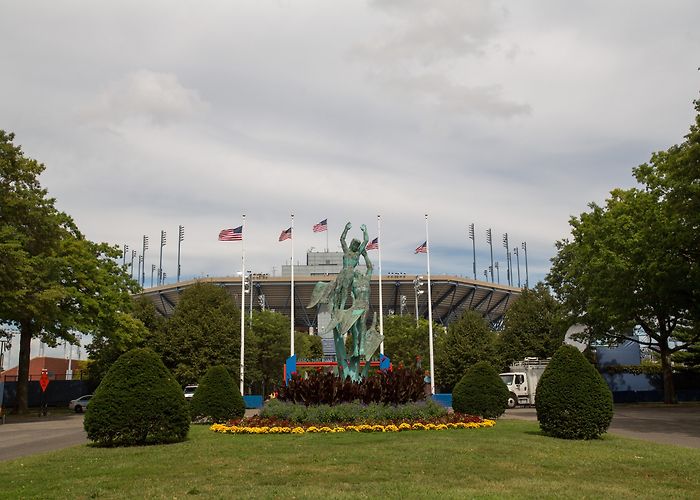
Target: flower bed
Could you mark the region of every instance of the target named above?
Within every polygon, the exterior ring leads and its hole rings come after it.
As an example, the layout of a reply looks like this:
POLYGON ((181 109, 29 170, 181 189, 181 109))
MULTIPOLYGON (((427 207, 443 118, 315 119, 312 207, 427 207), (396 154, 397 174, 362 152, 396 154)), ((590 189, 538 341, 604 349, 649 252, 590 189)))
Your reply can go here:
POLYGON ((317 433, 366 432, 397 432, 421 430, 436 430, 486 428, 494 426, 496 421, 464 414, 454 413, 442 417, 429 420, 373 423, 341 423, 326 425, 291 424, 287 421, 271 418, 253 417, 231 421, 227 424, 215 424, 210 427, 211 431, 227 434, 294 434, 317 433))

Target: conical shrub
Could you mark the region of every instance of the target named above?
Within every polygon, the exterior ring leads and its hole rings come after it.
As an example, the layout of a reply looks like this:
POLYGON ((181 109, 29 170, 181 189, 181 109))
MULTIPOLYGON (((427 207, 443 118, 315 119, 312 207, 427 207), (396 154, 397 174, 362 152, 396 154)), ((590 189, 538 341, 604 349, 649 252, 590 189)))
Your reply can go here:
POLYGON ((455 385, 452 395, 452 408, 458 412, 481 416, 485 418, 495 418, 503 414, 506 408, 509 394, 507 387, 493 367, 488 362, 479 362, 470 367, 460 381, 455 385))
POLYGON ((149 349, 134 349, 124 354, 113 364, 97 389, 86 411, 84 426, 89 439, 102 446, 124 446, 175 442, 184 440, 189 430, 189 417, 183 393, 179 385, 164 365, 159 356, 149 349))
POLYGON ((612 394, 605 381, 592 364, 573 346, 566 345, 559 348, 550 361, 538 384, 536 394, 536 410, 541 430, 547 435, 568 439, 592 439, 597 438, 607 431, 613 416, 613 403, 612 394))
POLYGON ((211 367, 201 379, 191 401, 190 412, 193 419, 217 422, 225 422, 231 419, 244 417, 245 411, 245 404, 238 388, 235 384, 227 369, 222 365, 211 367))

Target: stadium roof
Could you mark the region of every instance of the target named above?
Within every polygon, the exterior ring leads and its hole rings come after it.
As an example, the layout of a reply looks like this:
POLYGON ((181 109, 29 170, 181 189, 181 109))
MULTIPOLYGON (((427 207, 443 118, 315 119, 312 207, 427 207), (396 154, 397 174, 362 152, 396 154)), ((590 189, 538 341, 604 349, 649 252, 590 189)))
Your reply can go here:
MULTIPOLYGON (((521 293, 520 288, 446 275, 431 276, 431 291, 434 321, 446 325, 460 317, 465 310, 476 310, 495 327, 499 326, 507 309, 521 293)), ((211 283, 225 288, 240 307, 241 277, 223 277, 219 278, 204 278, 146 289, 140 294, 151 300, 160 314, 170 316, 179 302, 181 292, 197 283, 211 283)), ((390 275, 382 277, 382 297, 384 313, 415 315, 416 297, 414 283, 416 275, 390 275), (401 296, 405 297, 404 308, 401 312, 401 296)), ((254 274, 252 280, 253 297, 252 308, 260 310, 262 295, 266 308, 290 316, 290 278, 254 274)), ((335 276, 302 276, 295 278, 294 286, 295 322, 297 327, 318 327, 316 308, 307 309, 313 288, 318 281, 331 281, 335 276)), ((379 276, 373 276, 371 283, 371 311, 379 311, 379 276)), ((418 296, 418 315, 428 318, 427 293, 418 296)), ((251 306, 246 296, 246 311, 251 306)), ((428 284, 423 284, 424 291, 428 284)))

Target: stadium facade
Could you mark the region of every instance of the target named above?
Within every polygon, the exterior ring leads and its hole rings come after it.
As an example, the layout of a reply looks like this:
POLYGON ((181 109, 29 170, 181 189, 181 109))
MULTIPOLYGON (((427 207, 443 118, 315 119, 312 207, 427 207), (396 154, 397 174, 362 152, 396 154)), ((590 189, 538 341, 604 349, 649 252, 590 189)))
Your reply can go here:
MULTIPOLYGON (((294 265, 294 298, 291 297, 291 265, 282 265, 282 276, 277 277, 266 274, 249 274, 251 282, 245 295, 245 310, 268 309, 290 316, 294 306, 295 327, 301 330, 308 329, 310 333, 326 333, 322 331, 326 323, 324 311, 316 308, 307 309, 314 286, 319 281, 330 281, 342 268, 342 252, 307 252, 307 265, 294 265)), ((520 288, 451 275, 432 275, 431 280, 432 312, 435 323, 446 325, 458 318, 467 310, 473 310, 479 313, 495 328, 499 328, 506 311, 522 292, 520 288)), ((400 274, 382 275, 382 302, 384 315, 416 315, 428 318, 427 280, 423 276, 400 274)), ((226 289, 236 304, 241 305, 241 276, 229 277, 208 277, 150 288, 139 294, 151 300, 160 314, 167 317, 171 315, 178 303, 182 292, 197 283, 211 283, 226 289)), ((370 313, 379 311, 379 276, 373 275, 371 281, 371 294, 370 313)))

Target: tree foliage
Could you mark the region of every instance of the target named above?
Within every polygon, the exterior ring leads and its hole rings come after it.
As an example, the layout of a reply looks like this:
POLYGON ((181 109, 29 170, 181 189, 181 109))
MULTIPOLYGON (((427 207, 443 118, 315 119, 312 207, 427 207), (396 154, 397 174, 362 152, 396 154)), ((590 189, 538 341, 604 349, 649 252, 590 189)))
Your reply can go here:
POLYGON ((594 439, 605 433, 612 419, 613 413, 613 405, 612 394, 605 381, 592 364, 574 346, 566 345, 559 348, 551 360, 537 385, 536 404, 537 415, 542 431, 551 436, 569 439, 594 439))
POLYGON ((452 392, 453 387, 460 381, 469 367, 481 361, 485 361, 496 367, 500 367, 500 361, 497 352, 497 338, 496 333, 492 331, 484 318, 478 313, 474 311, 466 311, 459 319, 448 326, 447 332, 436 335, 435 342, 435 362, 436 382, 445 392, 452 392))
POLYGON ((194 419, 204 418, 205 420, 220 423, 236 418, 244 417, 245 411, 245 404, 238 387, 226 368, 220 365, 210 367, 200 380, 191 402, 190 413, 194 419))
POLYGON ((505 412, 509 393, 507 387, 495 369, 487 362, 483 361, 475 364, 468 369, 461 379, 454 387, 452 394, 452 408, 458 412, 481 416, 485 418, 497 418, 505 412))
POLYGON ((173 373, 181 385, 196 383, 206 372, 210 366, 224 365, 230 373, 239 374, 240 354, 240 312, 225 289, 209 283, 198 283, 183 291, 178 304, 165 326, 162 353, 164 363, 173 373))
POLYGON ((181 388, 156 354, 149 349, 135 349, 123 355, 112 366, 93 396, 84 419, 84 426, 89 439, 103 446, 125 446, 174 442, 184 440, 189 430, 189 415, 181 388))
POLYGON ((18 411, 27 412, 27 388, 31 338, 39 337, 50 346, 63 339, 75 342, 75 331, 95 335, 107 335, 124 321, 122 314, 130 309, 130 295, 137 287, 115 260, 121 254, 118 249, 104 243, 98 244, 85 239, 70 217, 55 208, 55 201, 40 185, 38 177, 44 169, 43 165, 24 156, 20 147, 13 145, 14 135, 0 130, 0 321, 17 326, 20 332, 20 346, 17 395, 18 411))
MULTIPOLYGON (((423 360, 427 360, 429 353, 429 324, 427 320, 420 318, 417 325, 415 317, 407 315, 389 315, 384 318, 384 349, 386 354, 394 365, 402 364, 406 366, 412 366, 416 363, 416 358, 419 357, 423 360)), ((433 331, 438 331, 436 326, 433 331)))
POLYGON ((557 242, 558 255, 554 258, 548 281, 577 321, 587 325, 589 336, 617 341, 627 339, 626 333, 640 325, 646 337, 630 337, 659 354, 663 372, 665 403, 676 402, 670 358, 673 353, 685 350, 700 340, 700 103, 696 101, 697 117, 685 141, 662 152, 653 153, 650 163, 641 165, 633 171, 643 188, 613 190, 604 207, 590 203, 591 211, 571 219, 572 239, 557 242))
POLYGON ((505 366, 515 361, 529 357, 550 358, 562 344, 566 330, 566 319, 560 303, 552 296, 548 288, 542 283, 538 283, 534 288, 523 290, 520 296, 510 307, 505 314, 503 331, 500 335, 498 340, 500 358, 505 366))

